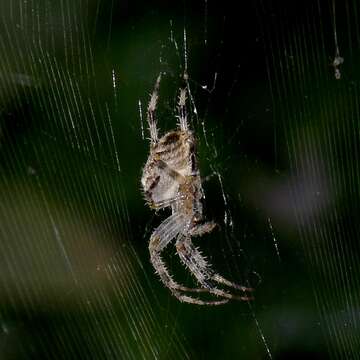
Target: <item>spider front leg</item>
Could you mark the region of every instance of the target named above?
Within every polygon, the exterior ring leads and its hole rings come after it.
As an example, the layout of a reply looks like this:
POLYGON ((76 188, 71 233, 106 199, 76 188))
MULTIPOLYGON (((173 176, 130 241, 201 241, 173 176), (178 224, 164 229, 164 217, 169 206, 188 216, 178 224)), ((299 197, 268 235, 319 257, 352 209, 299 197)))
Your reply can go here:
POLYGON ((212 285, 211 280, 237 289, 243 291, 251 292, 254 289, 234 284, 213 271, 208 264, 206 260, 198 250, 193 245, 190 237, 187 237, 180 235, 177 240, 176 244, 177 252, 182 261, 189 269, 201 286, 208 289, 210 293, 222 297, 229 299, 234 299, 247 301, 252 299, 252 297, 234 295, 219 289, 212 285))
POLYGON ((166 267, 160 255, 163 250, 170 242, 173 238, 177 236, 180 231, 185 225, 181 215, 177 214, 173 214, 162 223, 159 226, 152 234, 149 245, 150 257, 153 266, 156 272, 165 286, 171 290, 174 295, 181 301, 201 305, 220 305, 225 303, 229 300, 211 301, 205 301, 187 296, 180 293, 181 291, 194 292, 210 292, 205 288, 189 288, 179 284, 173 280, 166 267))
POLYGON ((156 118, 155 113, 158 99, 159 95, 159 89, 161 78, 161 73, 160 73, 155 84, 154 89, 151 95, 147 110, 147 120, 149 128, 150 136, 150 141, 152 146, 156 145, 158 141, 158 132, 156 118))
POLYGON ((186 106, 186 89, 180 89, 179 99, 178 104, 178 112, 179 126, 182 131, 188 131, 188 126, 186 109, 185 104, 186 106))

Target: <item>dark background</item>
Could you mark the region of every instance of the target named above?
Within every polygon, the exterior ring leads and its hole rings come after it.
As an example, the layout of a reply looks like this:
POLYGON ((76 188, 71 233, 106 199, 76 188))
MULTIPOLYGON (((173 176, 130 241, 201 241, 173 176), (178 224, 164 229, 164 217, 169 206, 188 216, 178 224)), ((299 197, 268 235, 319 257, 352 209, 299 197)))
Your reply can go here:
MULTIPOLYGON (((2 1, 0 8, 0 359, 218 359, 281 359, 311 356, 321 358, 357 358, 359 351, 359 247, 358 243, 359 155, 359 11, 357 1, 248 1, 234 5, 229 1, 170 2, 116 1, 15 1, 2 1), (195 241, 219 273, 236 282, 256 288, 254 302, 234 302, 218 307, 202 307, 179 303, 159 281, 149 261, 148 240, 153 229, 170 214, 166 211, 155 214, 145 206, 140 187, 141 169, 147 158, 146 107, 158 73, 163 72, 157 115, 160 129, 164 132, 175 127, 178 88, 182 85, 186 59, 192 98, 188 102, 189 121, 198 138, 201 174, 205 177, 206 217, 219 223, 218 230, 195 241), (336 54, 335 29, 339 50, 345 64, 340 65, 341 79, 336 80, 332 63, 336 54)), ((171 244, 163 255, 176 280, 192 285, 191 276, 182 268, 171 244)))

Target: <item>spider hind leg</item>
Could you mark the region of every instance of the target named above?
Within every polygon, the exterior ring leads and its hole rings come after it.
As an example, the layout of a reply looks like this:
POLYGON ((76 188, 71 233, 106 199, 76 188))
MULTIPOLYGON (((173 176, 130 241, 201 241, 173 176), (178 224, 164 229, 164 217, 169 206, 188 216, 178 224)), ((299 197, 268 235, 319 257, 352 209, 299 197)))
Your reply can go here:
POLYGON ((230 299, 214 300, 203 300, 196 298, 191 297, 183 294, 179 292, 173 291, 174 296, 180 301, 183 302, 198 305, 211 305, 215 306, 224 304, 230 301, 228 300, 230 299))
POLYGON ((218 225, 214 222, 210 221, 211 222, 206 222, 202 224, 198 224, 190 230, 190 235, 193 236, 201 236, 207 233, 209 233, 218 225))
POLYGON ((208 288, 191 288, 181 285, 174 281, 160 255, 163 250, 180 231, 184 225, 183 220, 179 214, 173 214, 156 228, 151 237, 149 245, 150 256, 152 264, 156 272, 165 286, 170 289, 174 296, 176 296, 180 301, 200 305, 221 305, 229 300, 205 301, 182 294, 181 292, 194 292, 198 293, 203 292, 209 292, 208 288))
POLYGON ((176 243, 177 253, 182 261, 189 269, 201 286, 207 289, 211 293, 217 296, 229 299, 248 301, 254 299, 250 296, 244 295, 234 295, 223 290, 219 289, 212 285, 212 281, 229 286, 244 292, 250 292, 254 289, 238 285, 227 280, 212 270, 203 256, 193 245, 190 237, 179 236, 176 243))
POLYGON ((184 88, 180 88, 180 91, 178 103, 178 116, 179 126, 181 131, 187 131, 189 130, 188 126, 186 108, 186 89, 184 88))
MULTIPOLYGON (((214 274, 212 278, 212 280, 220 284, 245 292, 252 292, 255 290, 252 288, 246 287, 235 283, 228 280, 222 276, 218 274, 214 274)), ((206 223, 198 225, 192 229, 190 233, 192 237, 193 236, 201 236, 212 231, 217 225, 216 223, 212 222, 206 222, 206 223)), ((201 257, 201 253, 192 245, 193 249, 195 249, 201 257)), ((190 251, 191 253, 191 248, 190 251)))

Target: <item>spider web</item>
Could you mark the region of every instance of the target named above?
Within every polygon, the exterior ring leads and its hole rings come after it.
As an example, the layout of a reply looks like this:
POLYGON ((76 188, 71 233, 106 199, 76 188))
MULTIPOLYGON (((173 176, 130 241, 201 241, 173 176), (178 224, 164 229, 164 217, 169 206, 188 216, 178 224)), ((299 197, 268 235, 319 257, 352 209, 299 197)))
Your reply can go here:
MULTIPOLYGON (((187 359, 292 357, 296 354, 354 358, 358 357, 358 233, 356 222, 358 211, 359 90, 357 68, 360 40, 358 27, 359 11, 354 0, 293 3, 260 0, 243 4, 241 13, 229 2, 165 3, 131 3, 95 0, 60 1, 8 0, 0 3, 0 257, 0 290, 1 358, 187 359), (162 133, 175 127, 179 88, 186 85, 189 93, 187 109, 191 127, 198 138, 200 168, 204 181, 206 217, 219 223, 218 230, 194 241, 219 273, 235 282, 256 287, 254 302, 234 302, 222 307, 200 307, 179 303, 153 274, 147 247, 151 232, 169 213, 152 214, 145 206, 140 189, 141 170, 149 151, 145 109, 158 74, 162 72, 157 118, 162 133)), ((163 256, 178 281, 191 285, 191 276, 183 269, 171 244, 163 256)))

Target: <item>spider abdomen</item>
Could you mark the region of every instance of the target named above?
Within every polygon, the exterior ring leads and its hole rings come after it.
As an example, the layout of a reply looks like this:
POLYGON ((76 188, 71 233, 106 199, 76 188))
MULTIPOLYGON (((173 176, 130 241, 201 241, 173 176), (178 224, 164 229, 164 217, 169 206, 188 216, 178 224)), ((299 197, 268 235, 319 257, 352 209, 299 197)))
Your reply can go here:
POLYGON ((160 208, 169 206, 168 199, 175 199, 180 196, 179 186, 183 181, 183 177, 194 174, 195 144, 195 140, 193 134, 189 131, 174 130, 167 133, 152 147, 149 158, 143 170, 143 175, 141 181, 147 203, 153 208, 160 208))

